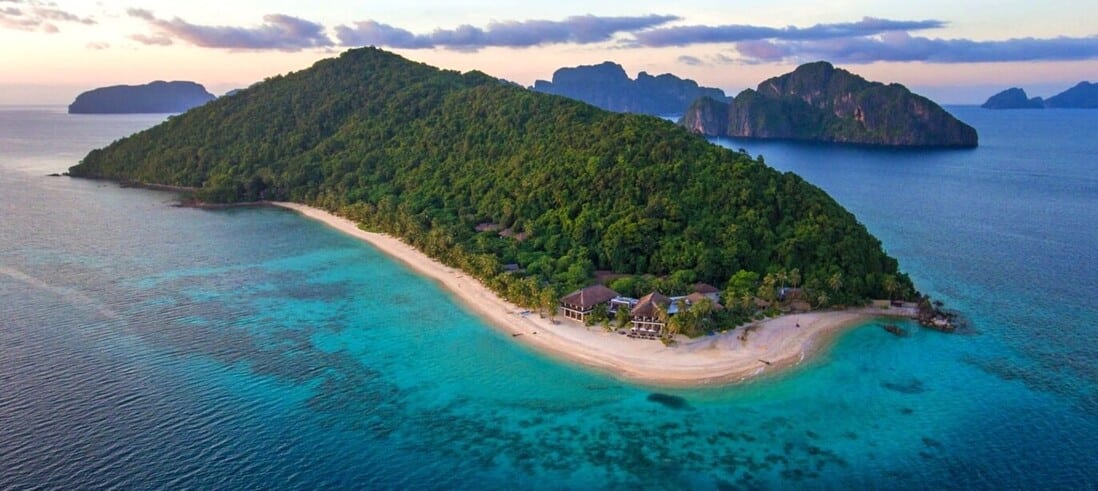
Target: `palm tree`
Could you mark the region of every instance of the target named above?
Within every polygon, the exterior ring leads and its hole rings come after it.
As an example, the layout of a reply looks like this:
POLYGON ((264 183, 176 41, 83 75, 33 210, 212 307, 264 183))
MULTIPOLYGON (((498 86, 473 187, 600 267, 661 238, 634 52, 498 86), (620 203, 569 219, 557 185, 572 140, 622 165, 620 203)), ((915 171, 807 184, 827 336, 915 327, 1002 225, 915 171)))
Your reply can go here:
POLYGON ((658 302, 652 302, 653 307, 656 320, 664 326, 663 328, 665 331, 670 322, 671 317, 668 311, 670 309, 666 306, 658 302))
POLYGON ((701 318, 706 318, 713 312, 713 302, 708 298, 702 298, 691 306, 689 310, 693 313, 695 313, 701 318))
POLYGON ((629 309, 624 305, 620 305, 615 315, 617 323, 617 327, 622 328, 626 327, 630 321, 630 313, 629 309))
POLYGON ((817 308, 821 308, 829 303, 830 299, 826 293, 822 291, 817 294, 817 308))
POLYGON ((775 278, 780 285, 783 290, 784 290, 786 282, 789 280, 789 273, 785 269, 781 269, 776 275, 775 278))
POLYGON ((882 288, 889 294, 889 298, 890 304, 892 300, 893 295, 899 286, 895 276, 890 274, 891 275, 885 275, 882 279, 882 288))
POLYGON ((686 331, 688 335, 698 330, 699 318, 698 314, 693 308, 688 306, 685 299, 680 299, 675 302, 677 310, 677 314, 669 319, 669 324, 673 322, 678 324, 675 333, 686 331))
POLYGON ((777 293, 775 287, 776 279, 773 274, 767 274, 764 278, 761 286, 758 291, 758 296, 771 303, 773 303, 776 298, 777 293))
POLYGON ((828 285, 833 293, 838 293, 843 285, 842 275, 840 272, 836 272, 829 277, 827 281, 828 285))
POLYGON ((658 302, 652 302, 655 311, 655 315, 658 321, 666 325, 669 321, 670 315, 668 311, 668 307, 663 305, 658 302))
POLYGON ((754 313, 754 297, 749 294, 745 294, 740 300, 742 306, 744 311, 750 313, 754 313))
POLYGON ((799 269, 795 268, 789 272, 788 278, 791 284, 792 288, 796 289, 801 281, 801 277, 799 269))
POLYGON ((555 289, 550 286, 540 291, 539 300, 540 305, 552 322, 557 314, 558 304, 557 295, 555 289))
POLYGON ((663 332, 663 338, 671 339, 682 331, 682 322, 683 320, 681 314, 670 318, 665 325, 663 332))

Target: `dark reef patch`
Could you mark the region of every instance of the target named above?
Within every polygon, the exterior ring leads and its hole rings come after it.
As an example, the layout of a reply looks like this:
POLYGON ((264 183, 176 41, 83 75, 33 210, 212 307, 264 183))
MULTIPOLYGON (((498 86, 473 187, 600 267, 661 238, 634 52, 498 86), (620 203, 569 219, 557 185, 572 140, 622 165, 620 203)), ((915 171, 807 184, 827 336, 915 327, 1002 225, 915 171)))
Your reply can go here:
POLYGON ((925 385, 922 381, 915 378, 904 381, 893 382, 887 381, 882 382, 881 386, 887 389, 904 394, 918 394, 926 391, 925 385))
POLYGON ((662 393, 650 393, 646 399, 651 402, 654 402, 670 409, 679 410, 689 409, 691 407, 685 399, 681 397, 662 393))

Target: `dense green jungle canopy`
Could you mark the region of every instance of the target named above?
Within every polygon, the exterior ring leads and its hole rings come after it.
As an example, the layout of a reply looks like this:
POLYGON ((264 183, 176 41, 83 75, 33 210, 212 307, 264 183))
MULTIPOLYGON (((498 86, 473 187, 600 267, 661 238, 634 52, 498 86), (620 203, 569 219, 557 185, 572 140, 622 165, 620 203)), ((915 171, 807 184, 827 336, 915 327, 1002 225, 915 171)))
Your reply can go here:
POLYGON ((724 287, 738 270, 764 275, 797 269, 803 286, 819 304, 852 304, 874 297, 914 295, 912 284, 863 225, 824 192, 791 173, 781 173, 742 153, 720 148, 660 118, 612 113, 566 98, 533 92, 476 72, 462 74, 426 66, 374 48, 355 49, 301 71, 271 78, 233 95, 225 96, 91 153, 69 172, 75 176, 198 188, 197 197, 212 202, 287 200, 318 206, 352 218, 368 228, 395 234, 432 256, 477 276, 508 298, 525 305, 548 305, 549 299, 591 282, 596 270, 676 280, 662 283, 664 289, 675 289, 688 281, 703 281, 724 287), (504 272, 503 264, 519 265, 520 272, 504 272))

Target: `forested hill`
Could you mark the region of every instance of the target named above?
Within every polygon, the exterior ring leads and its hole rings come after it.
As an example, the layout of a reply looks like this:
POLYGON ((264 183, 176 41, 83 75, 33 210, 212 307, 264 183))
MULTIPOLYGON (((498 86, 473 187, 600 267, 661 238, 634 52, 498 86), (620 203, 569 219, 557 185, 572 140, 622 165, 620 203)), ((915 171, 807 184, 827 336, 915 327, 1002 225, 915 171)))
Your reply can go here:
POLYGON ((861 223, 822 191, 790 173, 780 173, 747 156, 715 146, 657 117, 611 113, 561 97, 536 93, 476 72, 464 74, 432 68, 371 47, 318 62, 309 69, 269 79, 229 97, 224 97, 88 154, 70 173, 74 176, 202 188, 198 196, 209 201, 291 200, 330 209, 377 229, 400 236, 428 254, 477 276, 513 300, 524 302, 553 288, 558 294, 590 282, 595 269, 662 275, 723 285, 740 269, 764 274, 797 267, 806 287, 824 291, 827 278, 843 278, 825 297, 832 302, 849 302, 893 292, 912 294, 912 284, 861 223), (517 274, 501 273, 507 263, 517 263, 524 271, 517 274))

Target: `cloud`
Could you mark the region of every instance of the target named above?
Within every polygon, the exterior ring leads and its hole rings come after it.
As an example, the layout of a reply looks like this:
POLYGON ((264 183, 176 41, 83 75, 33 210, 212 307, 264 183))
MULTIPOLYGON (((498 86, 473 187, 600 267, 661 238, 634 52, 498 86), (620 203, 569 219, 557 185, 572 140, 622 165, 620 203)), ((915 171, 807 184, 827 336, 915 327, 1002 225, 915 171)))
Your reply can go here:
POLYGON ((682 55, 677 58, 677 61, 683 64, 690 66, 699 66, 705 64, 702 60, 696 57, 687 55, 682 55))
POLYGON ((92 17, 84 17, 59 9, 53 2, 42 2, 34 0, 0 0, 0 2, 19 5, 19 7, 12 6, 0 8, 0 28, 28 31, 40 31, 48 33, 55 33, 60 31, 56 23, 71 23, 89 25, 97 23, 92 17))
MULTIPOLYGON (((753 40, 735 44, 736 49, 749 63, 753 62, 768 61, 781 61, 794 55, 788 44, 782 44, 765 40, 753 40)), ((722 54, 725 60, 731 61, 732 59, 722 54)))
POLYGON ((170 37, 162 35, 149 35, 136 34, 128 36, 130 39, 146 45, 161 46, 168 46, 173 44, 173 41, 170 37))
POLYGON ((96 50, 104 50, 110 47, 110 43, 100 42, 90 42, 85 45, 87 49, 96 50))
POLYGON ((149 10, 145 9, 133 8, 129 8, 126 12, 129 16, 140 19, 148 21, 156 21, 156 18, 153 13, 149 10))
POLYGON ((839 63, 870 63, 879 61, 947 63, 1090 60, 1098 58, 1098 36, 1081 37, 1021 38, 993 41, 977 41, 965 39, 941 39, 912 36, 905 32, 894 32, 878 36, 802 41, 754 41, 735 44, 735 48, 747 63, 786 61, 802 61, 824 59, 839 63))
POLYGON ((152 45, 171 45, 176 39, 201 47, 246 50, 264 50, 299 51, 303 49, 333 46, 333 41, 326 35, 324 26, 300 18, 279 14, 264 15, 262 25, 250 27, 220 26, 210 26, 193 24, 176 17, 171 20, 159 19, 151 11, 143 9, 130 9, 126 12, 132 17, 146 21, 156 31, 151 35, 133 35, 129 37, 141 43, 152 45))
MULTIPOLYGON (((467 25, 418 33, 371 19, 333 27, 331 38, 325 26, 296 17, 274 14, 263 17, 263 24, 248 27, 196 25, 178 18, 162 19, 146 9, 128 9, 129 16, 147 22, 152 32, 130 35, 130 39, 146 45, 168 46, 180 41, 201 47, 241 50, 271 50, 294 51, 317 48, 369 45, 400 49, 445 49, 474 52, 487 47, 524 48, 556 44, 592 44, 613 42, 613 47, 625 49, 679 47, 706 44, 722 44, 722 53, 706 55, 692 54, 679 56, 677 61, 686 65, 784 63, 824 59, 839 63, 870 63, 880 61, 944 63, 1081 60, 1098 59, 1098 37, 1021 38, 993 41, 931 38, 912 34, 949 25, 943 20, 900 20, 866 17, 858 21, 782 27, 747 25, 673 25, 680 17, 668 15, 615 16, 580 15, 557 20, 492 21, 482 26, 467 25)), ((57 29, 53 22, 95 22, 54 8, 54 4, 38 0, 0 0, 0 27, 51 32, 57 29)))
POLYGON ((635 34, 636 45, 647 47, 687 46, 696 44, 725 43, 772 39, 799 40, 824 39, 874 35, 897 31, 911 31, 940 28, 946 26, 945 22, 937 20, 907 21, 900 21, 868 17, 864 17, 861 21, 844 23, 818 24, 805 28, 792 26, 781 28, 763 26, 741 25, 702 26, 704 25, 666 27, 646 30, 635 34))
POLYGON ((563 43, 587 44, 608 41, 619 33, 634 33, 681 19, 675 16, 653 15, 633 17, 604 17, 585 15, 569 17, 561 21, 543 20, 511 21, 492 21, 484 28, 468 25, 463 25, 453 29, 438 29, 428 34, 416 34, 404 29, 370 20, 358 22, 352 26, 344 25, 336 27, 336 35, 342 45, 347 46, 375 45, 401 49, 444 48, 467 51, 474 51, 488 47, 503 47, 520 48, 563 43))

